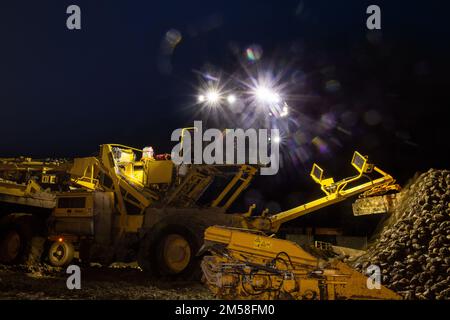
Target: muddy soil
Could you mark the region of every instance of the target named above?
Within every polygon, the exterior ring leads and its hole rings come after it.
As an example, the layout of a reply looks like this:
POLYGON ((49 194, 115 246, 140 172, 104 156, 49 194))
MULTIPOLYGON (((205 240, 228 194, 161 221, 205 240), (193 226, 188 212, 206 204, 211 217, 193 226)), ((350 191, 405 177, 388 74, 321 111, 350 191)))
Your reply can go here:
POLYGON ((93 266, 81 269, 81 289, 68 290, 66 283, 68 276, 65 269, 51 267, 47 265, 31 266, 8 266, 0 265, 0 299, 45 299, 132 299, 174 299, 209 299, 213 298, 205 287, 200 282, 172 282, 152 279, 138 268, 134 267, 99 267, 93 266))

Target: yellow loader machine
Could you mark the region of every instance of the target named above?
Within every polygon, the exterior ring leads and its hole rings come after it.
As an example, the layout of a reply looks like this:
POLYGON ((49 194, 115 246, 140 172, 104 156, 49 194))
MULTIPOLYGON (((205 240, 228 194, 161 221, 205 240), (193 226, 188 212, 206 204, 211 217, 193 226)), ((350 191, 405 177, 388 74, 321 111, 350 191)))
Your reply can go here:
POLYGON ((354 213, 358 215, 393 211, 397 200, 396 195, 387 193, 398 190, 393 178, 378 168, 368 163, 366 158, 356 152, 351 162, 358 172, 356 176, 335 182, 332 178, 324 178, 322 169, 314 164, 311 174, 326 196, 287 211, 272 215, 252 216, 252 208, 245 214, 225 214, 227 210, 250 183, 257 171, 257 167, 246 165, 230 165, 174 164, 168 155, 154 155, 151 148, 138 149, 116 144, 101 145, 98 156, 60 160, 36 160, 29 158, 0 158, 0 263, 22 263, 28 256, 36 238, 46 238, 46 260, 56 266, 67 266, 77 255, 82 263, 98 262, 106 265, 116 261, 126 262, 137 261, 141 268, 154 274, 168 278, 191 278, 199 274, 202 257, 196 254, 204 242, 204 248, 213 254, 204 257, 201 265, 208 287, 220 298, 252 298, 267 299, 284 297, 300 299, 377 298, 398 298, 396 294, 385 288, 378 290, 368 290, 365 282, 366 278, 339 261, 333 261, 314 251, 308 251, 291 242, 274 238, 281 224, 358 194, 362 197, 353 204, 354 213), (369 178, 374 174, 380 175, 375 179, 369 178))
POLYGON ((281 224, 344 200, 358 194, 362 196, 353 204, 354 214, 359 215, 386 212, 392 212, 398 199, 395 193, 399 188, 392 177, 377 167, 368 163, 367 158, 355 151, 351 164, 359 174, 336 182, 333 178, 323 178, 323 170, 314 163, 311 173, 313 180, 319 184, 325 196, 289 210, 272 215, 265 214, 256 217, 248 216, 242 219, 240 228, 213 226, 206 229, 202 251, 208 251, 212 254, 205 256, 201 265, 206 285, 217 297, 227 299, 303 299, 307 300, 326 299, 400 299, 399 295, 384 287, 372 288, 372 281, 339 260, 331 258, 327 251, 316 248, 304 248, 290 241, 275 238, 274 233, 278 231, 281 224), (372 178, 375 174, 379 177, 372 178))
POLYGON ((224 214, 237 197, 248 185, 256 172, 255 168, 245 165, 175 165, 168 155, 153 155, 153 150, 149 147, 142 150, 115 144, 101 145, 98 156, 61 160, 34 160, 30 158, 0 158, 0 263, 20 263, 29 257, 30 248, 36 238, 47 239, 48 262, 56 266, 68 265, 76 255, 83 262, 96 262, 107 264, 117 261, 128 262, 137 261, 142 268, 155 274, 178 278, 187 278, 200 274, 200 258, 195 256, 203 241, 203 234, 206 227, 217 224, 233 225, 234 216, 224 214), (200 205, 205 196, 205 205, 200 205))

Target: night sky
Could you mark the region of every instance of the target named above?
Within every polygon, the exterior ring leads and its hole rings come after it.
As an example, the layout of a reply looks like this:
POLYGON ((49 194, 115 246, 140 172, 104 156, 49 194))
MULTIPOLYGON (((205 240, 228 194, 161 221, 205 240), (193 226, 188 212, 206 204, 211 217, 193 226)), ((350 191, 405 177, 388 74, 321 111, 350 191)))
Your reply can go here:
POLYGON ((349 163, 354 149, 368 155, 374 162, 404 183, 418 171, 434 168, 450 168, 448 121, 450 73, 450 30, 446 1, 233 1, 18 1, 1 1, 0 8, 0 94, 1 122, 0 156, 68 157, 93 155, 101 143, 119 143, 140 147, 151 145, 160 153, 171 151, 170 134, 175 128, 192 125, 194 120, 204 120, 212 127, 223 127, 220 112, 226 113, 228 121, 235 116, 235 127, 245 126, 241 117, 226 110, 214 110, 215 116, 201 111, 195 103, 200 74, 211 69, 223 76, 242 74, 244 69, 265 69, 282 74, 292 115, 285 126, 289 137, 282 146, 283 167, 277 177, 259 177, 240 204, 257 199, 264 205, 285 208, 320 194, 308 176, 311 164, 316 161, 338 178, 352 173, 349 163), (371 4, 380 5, 382 14, 382 31, 368 31, 366 27, 366 7, 371 4), (66 8, 72 3, 81 7, 82 30, 66 29, 66 8), (166 46, 168 32, 182 36, 168 54, 166 46), (258 47, 262 56, 256 62, 247 59, 245 50, 258 47))

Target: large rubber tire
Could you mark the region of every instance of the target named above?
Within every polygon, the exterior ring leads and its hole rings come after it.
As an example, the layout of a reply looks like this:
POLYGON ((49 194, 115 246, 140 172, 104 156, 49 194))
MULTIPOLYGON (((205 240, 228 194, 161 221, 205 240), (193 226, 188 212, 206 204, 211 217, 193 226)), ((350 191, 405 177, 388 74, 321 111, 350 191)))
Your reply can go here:
POLYGON ((5 232, 0 239, 0 262, 3 263, 9 264, 13 263, 19 259, 22 245, 22 238, 17 230, 12 229, 5 232))
POLYGON ((4 222, 0 227, 0 263, 9 264, 18 264, 25 263, 28 259, 31 248, 31 240, 34 233, 35 221, 33 217, 29 215, 13 215, 6 217, 4 222))
POLYGON ((50 264, 57 267, 61 267, 69 265, 72 260, 73 260, 75 251, 74 247, 71 243, 63 241, 64 242, 55 241, 51 246, 49 250, 48 257, 50 264))
POLYGON ((201 276, 200 267, 201 258, 196 256, 203 242, 203 233, 204 229, 192 219, 177 216, 165 219, 147 232, 141 244, 138 255, 138 261, 140 268, 154 276, 161 277, 168 280, 199 280, 201 276))

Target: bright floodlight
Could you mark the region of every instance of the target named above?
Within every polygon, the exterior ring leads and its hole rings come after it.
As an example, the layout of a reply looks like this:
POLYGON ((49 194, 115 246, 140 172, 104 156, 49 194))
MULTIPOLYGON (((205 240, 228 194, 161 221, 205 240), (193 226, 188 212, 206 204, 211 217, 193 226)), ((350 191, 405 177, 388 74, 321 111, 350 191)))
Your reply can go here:
POLYGON ((229 104, 232 104, 236 102, 236 96, 232 94, 230 94, 229 96, 228 94, 227 100, 229 104))
POLYGON ((198 98, 198 102, 202 103, 203 102, 205 101, 205 96, 203 95, 199 95, 198 98))
POLYGON ((218 103, 220 99, 220 96, 218 91, 213 89, 211 89, 207 91, 206 96, 206 102, 211 105, 214 105, 218 103))
POLYGON ((281 137, 279 136, 275 136, 273 139, 274 142, 278 144, 281 142, 281 137))
POLYGON ((279 94, 274 91, 273 90, 263 86, 260 86, 256 88, 255 93, 257 99, 262 102, 269 103, 279 103, 281 99, 280 98, 279 94))

